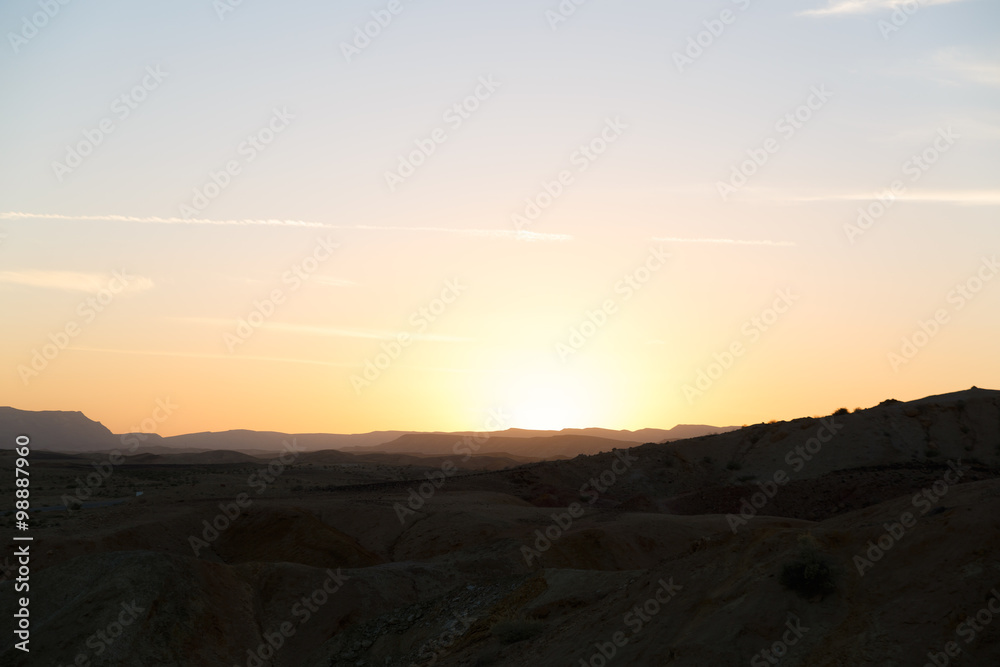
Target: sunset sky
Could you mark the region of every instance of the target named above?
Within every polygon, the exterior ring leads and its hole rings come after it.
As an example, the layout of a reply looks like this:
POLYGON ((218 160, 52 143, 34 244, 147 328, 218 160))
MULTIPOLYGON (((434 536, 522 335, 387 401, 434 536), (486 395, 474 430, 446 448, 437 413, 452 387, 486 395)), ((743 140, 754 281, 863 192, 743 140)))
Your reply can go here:
POLYGON ((789 418, 980 386, 1000 389, 1000 41, 1000 5, 990 0, 854 0, 666 2, 590 0, 563 17, 558 0, 303 2, 54 3, 51 18, 34 1, 12 0, 0 6, 0 184, 1 404, 23 409, 79 410, 119 433, 131 430, 168 397, 178 408, 157 430, 164 435, 235 428, 297 432, 484 429, 495 409, 519 427, 667 428, 679 423, 730 425, 789 418))

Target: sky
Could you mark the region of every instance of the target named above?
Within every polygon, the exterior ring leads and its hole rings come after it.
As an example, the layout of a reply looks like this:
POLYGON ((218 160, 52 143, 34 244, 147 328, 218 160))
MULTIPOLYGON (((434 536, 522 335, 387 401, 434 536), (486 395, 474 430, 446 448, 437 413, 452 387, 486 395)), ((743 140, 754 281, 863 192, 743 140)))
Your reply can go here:
POLYGON ((4 314, 0 403, 28 410, 79 410, 117 433, 141 429, 170 434, 237 428, 299 432, 589 427, 632 429, 690 423, 734 425, 820 414, 980 386, 1000 389, 1000 182, 1000 24, 1000 4, 986 0, 846 0, 685 2, 384 0, 340 3, 188 0, 160 3, 10 0, 0 10, 0 309, 4 314))

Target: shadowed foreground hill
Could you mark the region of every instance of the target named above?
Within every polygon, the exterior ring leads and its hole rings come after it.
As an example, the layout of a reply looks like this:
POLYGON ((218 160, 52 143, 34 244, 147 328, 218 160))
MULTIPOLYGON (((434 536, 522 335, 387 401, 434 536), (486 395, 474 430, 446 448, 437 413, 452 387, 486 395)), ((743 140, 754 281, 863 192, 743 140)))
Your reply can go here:
MULTIPOLYGON (((730 433, 469 475, 430 468, 407 480, 328 490, 303 483, 316 469, 291 465, 259 494, 245 483, 248 467, 241 463, 198 467, 199 480, 185 498, 156 490, 122 505, 56 514, 35 530, 38 548, 32 562, 33 661, 4 648, 3 664, 70 664, 81 652, 95 665, 273 665, 278 667, 344 665, 775 665, 803 666, 922 665, 950 650, 954 665, 1000 665, 1000 570, 1000 392, 973 390, 825 418, 756 425, 730 433), (124 604, 141 610, 99 656, 89 638, 113 625, 124 604), (240 491, 253 501, 230 518, 224 516, 240 491)), ((41 477, 62 474, 55 466, 78 466, 78 458, 37 462, 41 477)), ((185 466, 149 467, 149 474, 193 476, 185 466)), ((0 585, 5 600, 12 596, 13 581, 0 585)))

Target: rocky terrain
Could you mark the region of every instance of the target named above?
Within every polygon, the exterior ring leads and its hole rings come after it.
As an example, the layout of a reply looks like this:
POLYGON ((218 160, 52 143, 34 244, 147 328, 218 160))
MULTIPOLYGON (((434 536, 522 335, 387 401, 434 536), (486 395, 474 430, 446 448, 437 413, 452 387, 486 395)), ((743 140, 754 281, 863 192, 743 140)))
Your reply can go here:
MULTIPOLYGON (((476 457, 369 452, 365 461, 343 452, 266 453, 141 453, 109 466, 105 454, 32 455, 34 505, 54 508, 32 514, 31 656, 4 646, 0 662, 13 665, 215 666, 604 665, 1000 665, 1000 392, 975 389, 905 403, 889 401, 868 409, 766 424, 673 442, 642 444, 608 439, 606 452, 556 461, 526 461, 494 451, 477 465, 476 457)), ((4 605, 14 597, 13 549, 5 546, 4 605)), ((10 514, 0 518, 5 538, 14 531, 10 514)), ((9 471, 13 452, 3 450, 0 459, 9 471)))

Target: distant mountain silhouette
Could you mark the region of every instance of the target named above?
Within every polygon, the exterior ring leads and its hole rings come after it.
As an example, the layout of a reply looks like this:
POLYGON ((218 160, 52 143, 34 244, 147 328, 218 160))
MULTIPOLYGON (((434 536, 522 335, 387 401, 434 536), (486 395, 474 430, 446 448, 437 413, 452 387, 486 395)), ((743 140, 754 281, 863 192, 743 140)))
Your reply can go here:
POLYGON ((447 432, 377 431, 359 434, 291 434, 271 431, 233 430, 218 432, 202 432, 166 437, 153 434, 115 434, 98 422, 89 419, 80 412, 18 410, 11 407, 0 407, 0 447, 11 448, 17 434, 30 433, 34 449, 67 452, 84 452, 131 448, 138 438, 139 446, 134 452, 151 455, 235 451, 259 457, 281 450, 292 438, 303 451, 337 450, 357 454, 381 452, 386 453, 435 456, 452 454, 454 443, 464 439, 489 437, 489 446, 480 445, 476 455, 492 454, 515 461, 591 454, 627 443, 661 442, 730 431, 736 428, 695 425, 680 425, 670 429, 613 430, 600 428, 549 430, 512 429, 484 434, 467 431, 447 432))
POLYGON ((15 447, 15 439, 18 435, 27 434, 31 439, 32 449, 69 452, 106 450, 121 447, 121 439, 100 423, 87 418, 81 411, 30 411, 20 410, 10 407, 0 407, 0 448, 9 449, 15 447))

